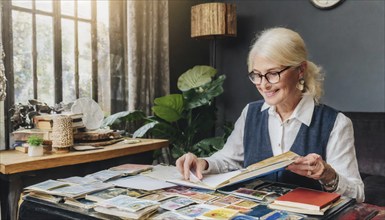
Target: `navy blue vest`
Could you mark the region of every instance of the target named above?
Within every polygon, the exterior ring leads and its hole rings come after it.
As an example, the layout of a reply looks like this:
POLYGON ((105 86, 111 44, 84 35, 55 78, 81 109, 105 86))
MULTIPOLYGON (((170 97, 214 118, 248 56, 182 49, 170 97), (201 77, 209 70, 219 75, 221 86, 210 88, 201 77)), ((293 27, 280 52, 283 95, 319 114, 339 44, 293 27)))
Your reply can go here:
MULTIPOLYGON (((321 155, 324 160, 326 160, 326 148, 330 134, 333 128, 338 112, 330 107, 321 104, 315 106, 310 126, 309 127, 304 124, 302 124, 290 150, 302 156, 305 156, 310 153, 315 153, 321 155)), ((245 122, 244 135, 243 144, 244 142, 244 167, 273 156, 272 148, 269 135, 268 126, 268 109, 261 111, 264 100, 260 100, 249 104, 247 115, 245 122)), ((292 184, 304 187, 322 190, 322 188, 318 181, 302 176, 296 174, 286 170, 285 170, 265 176, 264 179, 268 180, 292 184)))

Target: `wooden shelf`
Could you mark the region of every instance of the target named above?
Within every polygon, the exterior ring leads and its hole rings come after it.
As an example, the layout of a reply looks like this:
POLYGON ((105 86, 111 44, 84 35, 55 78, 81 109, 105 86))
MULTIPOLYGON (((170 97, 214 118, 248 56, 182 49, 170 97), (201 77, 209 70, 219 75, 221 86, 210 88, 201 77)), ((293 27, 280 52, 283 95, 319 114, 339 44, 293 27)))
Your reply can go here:
POLYGON ((30 157, 26 154, 15 150, 1 151, 0 154, 0 172, 3 174, 11 174, 23 172, 57 167, 84 163, 109 159, 129 155, 140 153, 163 148, 168 146, 169 142, 167 140, 157 139, 140 139, 140 143, 128 144, 121 142, 111 145, 106 146, 101 149, 86 151, 75 151, 63 154, 55 154, 51 152, 40 157, 30 157))

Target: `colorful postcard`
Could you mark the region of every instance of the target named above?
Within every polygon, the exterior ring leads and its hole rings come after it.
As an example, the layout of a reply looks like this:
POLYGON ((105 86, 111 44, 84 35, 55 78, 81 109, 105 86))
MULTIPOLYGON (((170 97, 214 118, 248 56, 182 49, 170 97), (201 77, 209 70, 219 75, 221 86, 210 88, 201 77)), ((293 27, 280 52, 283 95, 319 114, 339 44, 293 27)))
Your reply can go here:
POLYGON ((185 191, 181 191, 176 194, 178 194, 190 197, 191 196, 197 194, 198 192, 187 190, 185 191))
POLYGON ((214 201, 216 202, 226 204, 231 204, 242 201, 244 200, 233 196, 227 196, 222 198, 221 198, 217 200, 214 201))
POLYGON ((191 198, 200 202, 206 202, 211 201, 217 198, 219 198, 213 195, 202 193, 196 193, 196 194, 189 196, 191 198))
POLYGON ((185 216, 183 216, 177 213, 170 211, 166 211, 168 212, 165 212, 159 215, 153 217, 152 219, 157 220, 175 220, 188 219, 192 219, 194 218, 189 218, 185 216))
POLYGON ((131 202, 127 204, 126 203, 124 207, 116 207, 118 208, 132 212, 136 212, 147 207, 152 206, 158 204, 153 201, 147 200, 138 200, 140 199, 131 202))
POLYGON ((178 186, 175 186, 167 188, 164 189, 165 192, 168 192, 180 194, 185 193, 185 192, 190 191, 191 188, 183 186, 176 185, 178 186))
POLYGON ((206 212, 210 210, 215 209, 215 207, 201 204, 197 204, 199 205, 192 205, 176 210, 176 212, 184 216, 186 216, 194 218, 201 215, 206 212))
POLYGON ((270 185, 258 188, 258 190, 272 193, 277 193, 275 194, 281 195, 285 194, 290 191, 292 190, 292 189, 285 187, 275 185, 271 184, 273 185, 270 185))
POLYGON ((177 196, 173 194, 170 194, 158 192, 158 193, 151 194, 141 197, 141 199, 151 200, 156 201, 161 201, 177 196))
POLYGON ((211 194, 216 192, 214 190, 199 188, 192 188, 189 190, 202 193, 211 194))
POLYGON ((259 187, 265 183, 265 182, 261 180, 257 180, 255 181, 254 181, 250 183, 245 184, 244 188, 253 189, 255 189, 259 187))
POLYGON ((225 208, 236 210, 240 212, 241 213, 247 213, 251 211, 251 210, 252 209, 243 207, 232 205, 227 205, 229 206, 225 206, 225 208))
POLYGON ((133 197, 142 197, 151 193, 152 192, 144 190, 136 189, 128 189, 127 191, 127 195, 133 197))
POLYGON ((221 203, 214 201, 210 201, 205 204, 216 206, 219 207, 224 207, 228 205, 228 204, 221 203))
POLYGON ((108 207, 113 207, 131 212, 136 212, 144 208, 152 206, 158 205, 159 203, 155 201, 139 199, 132 197, 124 195, 119 195, 119 196, 106 200, 103 201, 99 203, 101 206, 108 207))
POLYGON ((267 192, 256 190, 255 191, 255 192, 251 194, 253 197, 254 197, 258 200, 263 200, 266 196, 272 194, 267 192))
POLYGON ((216 191, 209 193, 207 194, 213 195, 219 198, 222 198, 228 195, 223 193, 218 192, 214 192, 216 191))
POLYGON ((229 219, 236 215, 238 212, 238 211, 230 209, 224 208, 219 208, 217 209, 211 210, 207 212, 206 212, 201 216, 207 217, 211 219, 229 219))
POLYGON ((233 204, 234 205, 246 208, 251 208, 255 207, 259 205, 259 203, 252 201, 248 200, 244 200, 233 204))
POLYGON ((272 192, 268 192, 257 190, 253 190, 245 188, 241 188, 230 192, 231 194, 243 197, 245 197, 260 201, 264 200, 266 196, 274 194, 272 192))
POLYGON ((86 199, 94 201, 101 201, 115 197, 119 195, 127 195, 128 190, 127 189, 119 188, 110 188, 105 190, 92 193, 86 195, 86 199))
POLYGON ((244 188, 240 188, 232 192, 243 194, 247 194, 250 195, 254 193, 255 191, 255 190, 244 188))
POLYGON ((175 193, 187 196, 191 196, 197 194, 210 194, 214 192, 213 190, 202 189, 194 188, 187 188, 183 187, 178 189, 178 188, 167 190, 170 191, 174 191, 175 193))
POLYGON ((175 197, 170 199, 169 199, 163 202, 160 207, 167 210, 175 210, 188 205, 195 203, 196 202, 188 198, 184 197, 175 197))

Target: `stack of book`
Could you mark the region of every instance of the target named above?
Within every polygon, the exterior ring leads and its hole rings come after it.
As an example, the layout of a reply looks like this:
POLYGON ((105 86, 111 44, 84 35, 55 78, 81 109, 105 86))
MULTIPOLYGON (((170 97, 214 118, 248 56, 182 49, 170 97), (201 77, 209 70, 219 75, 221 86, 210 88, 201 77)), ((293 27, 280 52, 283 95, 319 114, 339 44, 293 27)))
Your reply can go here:
POLYGON ((28 149, 28 145, 25 144, 30 136, 35 135, 33 136, 38 136, 42 137, 44 141, 43 144, 49 146, 52 144, 52 134, 53 118, 62 115, 70 116, 74 120, 72 125, 75 133, 80 129, 84 128, 83 124, 82 119, 83 114, 64 113, 62 114, 51 114, 37 115, 33 117, 34 129, 29 129, 17 130, 12 132, 12 139, 15 143, 15 149, 25 153, 27 153, 28 149))
POLYGON ((124 188, 110 188, 108 189, 107 189, 88 194, 85 197, 85 199, 96 202, 101 202, 105 200, 113 198, 119 195, 128 195, 129 190, 124 188))
POLYGON ((47 130, 51 131, 52 129, 53 123, 53 119, 58 116, 64 115, 72 118, 72 127, 75 129, 80 128, 84 128, 84 125, 82 120, 83 114, 65 113, 61 114, 49 114, 37 115, 33 117, 33 121, 35 128, 42 130, 47 130))
POLYGON ((94 208, 95 211, 101 213, 116 216, 125 219, 129 218, 132 219, 146 218, 156 212, 160 204, 160 203, 155 201, 149 200, 139 199, 132 197, 124 195, 120 195, 109 199, 105 200, 96 204, 94 208))
POLYGON ((38 136, 42 137, 44 141, 42 145, 49 146, 52 144, 52 140, 51 135, 52 137, 52 132, 47 130, 33 129, 22 129, 24 130, 19 130, 12 132, 11 136, 13 141, 15 142, 15 149, 24 153, 28 153, 28 145, 27 143, 28 137, 32 136, 38 136))
POLYGON ((40 194, 44 194, 56 196, 67 197, 76 199, 77 198, 83 198, 87 194, 98 191, 106 189, 113 187, 113 185, 108 183, 98 182, 89 183, 83 184, 75 184, 67 182, 60 181, 54 180, 48 180, 43 182, 29 186, 25 188, 25 192, 36 192, 40 194))
POLYGON ((82 198, 75 199, 73 198, 65 198, 64 204, 74 207, 76 207, 86 211, 93 209, 96 205, 96 202, 82 198))
POLYGON ((64 199, 64 197, 62 196, 51 195, 46 193, 42 193, 37 191, 32 191, 27 194, 30 197, 46 201, 53 203, 58 203, 63 201, 64 199))
POLYGON ((340 199, 340 195, 336 193, 332 193, 299 187, 279 197, 272 202, 268 206, 269 208, 282 210, 299 213, 314 215, 323 215, 330 208, 340 199))

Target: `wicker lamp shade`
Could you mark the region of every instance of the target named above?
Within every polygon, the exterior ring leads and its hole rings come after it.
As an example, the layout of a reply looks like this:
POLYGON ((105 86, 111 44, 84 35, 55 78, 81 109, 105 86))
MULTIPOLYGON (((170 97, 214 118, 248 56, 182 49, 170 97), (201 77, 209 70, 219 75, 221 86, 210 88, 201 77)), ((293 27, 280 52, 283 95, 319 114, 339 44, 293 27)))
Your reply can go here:
POLYGON ((191 11, 191 38, 205 38, 226 37, 230 36, 234 38, 237 34, 236 8, 235 4, 225 3, 206 3, 192 6, 191 11))

